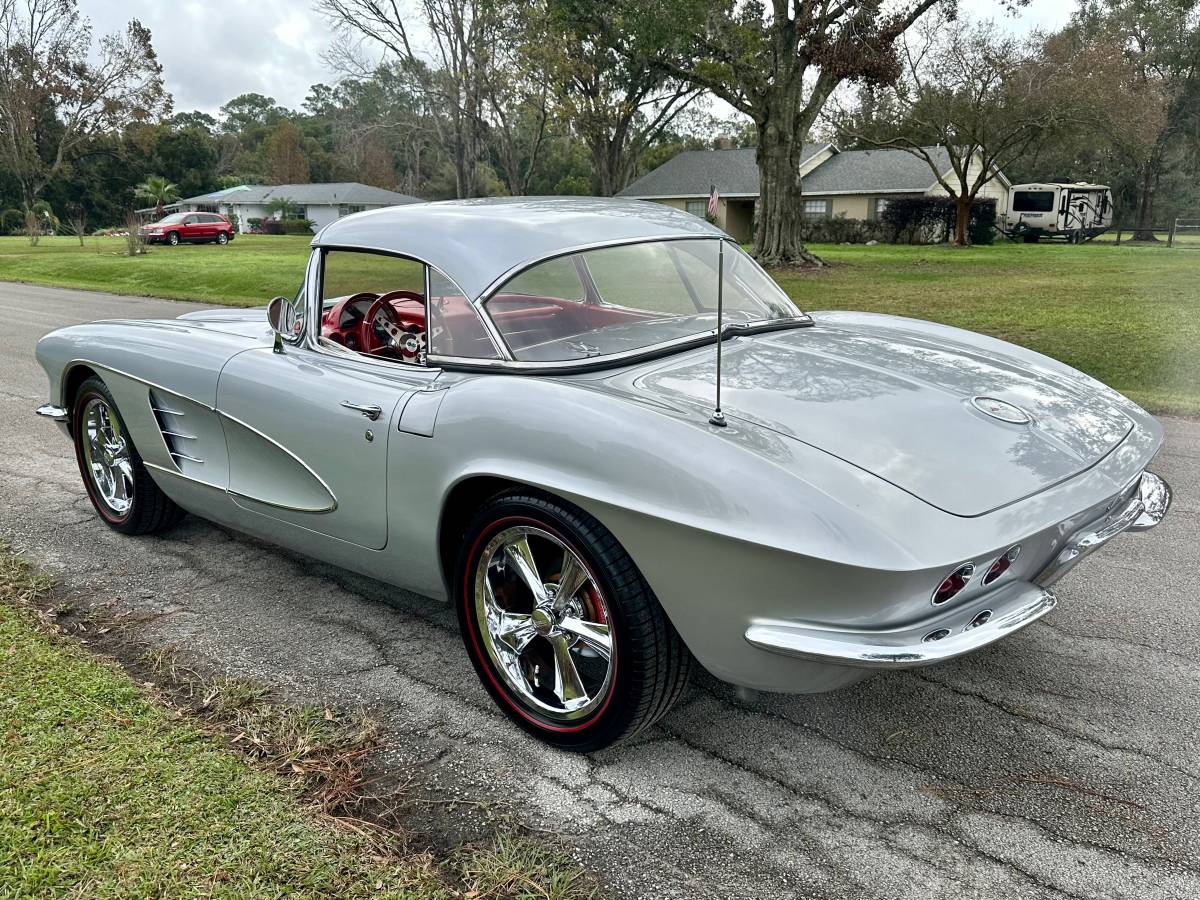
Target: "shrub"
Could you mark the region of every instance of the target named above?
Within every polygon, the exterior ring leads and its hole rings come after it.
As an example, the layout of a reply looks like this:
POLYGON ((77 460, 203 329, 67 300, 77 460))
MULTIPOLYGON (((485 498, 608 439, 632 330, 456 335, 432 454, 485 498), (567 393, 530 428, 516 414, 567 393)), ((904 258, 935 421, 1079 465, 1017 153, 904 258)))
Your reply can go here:
POLYGON ((311 234, 313 222, 307 219, 299 218, 286 218, 281 220, 271 219, 266 219, 261 222, 261 230, 263 234, 281 235, 286 234, 311 234))
MULTIPOLYGON (((889 232, 889 240, 894 243, 933 243, 949 241, 952 236, 956 217, 956 204, 950 197, 928 196, 898 198, 890 201, 882 216, 882 221, 889 232)), ((968 224, 968 238, 972 243, 989 244, 993 242, 996 217, 996 205, 994 199, 976 199, 972 204, 968 224)))
POLYGON ((802 223, 800 227, 801 240, 805 242, 824 243, 865 243, 869 241, 884 241, 888 239, 888 230, 881 222, 848 218, 843 215, 839 215, 834 218, 802 223))
POLYGON ((22 210, 15 208, 7 208, 0 215, 0 231, 6 234, 14 234, 23 230, 25 225, 25 216, 22 210))

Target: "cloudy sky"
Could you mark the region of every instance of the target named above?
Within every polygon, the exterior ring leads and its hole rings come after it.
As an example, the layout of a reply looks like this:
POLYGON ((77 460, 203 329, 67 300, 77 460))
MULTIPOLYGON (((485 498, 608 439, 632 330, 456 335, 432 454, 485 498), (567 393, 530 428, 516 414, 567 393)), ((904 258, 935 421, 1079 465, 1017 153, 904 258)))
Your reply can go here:
MULTIPOLYGON (((335 79, 320 57, 328 42, 328 27, 305 0, 237 0, 223 3, 212 0, 79 0, 82 11, 91 19, 98 33, 118 30, 131 18, 138 18, 152 31, 155 47, 164 68, 166 86, 174 97, 176 111, 201 110, 215 114, 221 105, 239 93, 255 92, 270 96, 286 107, 299 108, 311 84, 335 79)), ((1016 19, 1000 14, 996 0, 962 0, 963 8, 975 16, 993 17, 1022 33, 1033 27, 1056 27, 1066 21, 1074 4, 1068 0, 1033 0, 1032 7, 1016 19)))

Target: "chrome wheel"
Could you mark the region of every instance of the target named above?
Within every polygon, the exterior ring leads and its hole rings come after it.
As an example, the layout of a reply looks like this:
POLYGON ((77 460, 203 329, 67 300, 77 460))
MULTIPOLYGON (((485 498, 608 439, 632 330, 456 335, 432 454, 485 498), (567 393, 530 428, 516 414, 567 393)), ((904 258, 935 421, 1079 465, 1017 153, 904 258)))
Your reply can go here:
POLYGON ((564 721, 583 719, 601 706, 612 688, 614 649, 609 608, 591 571, 579 556, 558 537, 535 526, 521 525, 502 529, 488 541, 478 559, 474 580, 474 611, 488 656, 509 690, 525 705, 548 720, 564 721))
POLYGON ((83 412, 82 451, 86 468, 97 494, 116 516, 123 517, 130 511, 133 502, 134 474, 129 445, 116 415, 105 399, 94 397, 86 402, 83 412))

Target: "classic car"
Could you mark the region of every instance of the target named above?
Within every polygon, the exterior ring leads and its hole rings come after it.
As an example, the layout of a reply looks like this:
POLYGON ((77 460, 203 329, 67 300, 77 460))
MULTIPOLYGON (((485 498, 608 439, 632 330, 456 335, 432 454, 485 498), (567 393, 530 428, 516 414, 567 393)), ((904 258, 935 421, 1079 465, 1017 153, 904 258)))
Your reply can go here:
POLYGON ((1170 488, 1146 469, 1163 441, 1160 425, 1138 406, 1086 375, 1020 346, 939 324, 879 314, 801 311, 745 251, 704 219, 661 205, 587 197, 433 202, 348 215, 317 234, 302 285, 263 310, 212 309, 163 320, 106 321, 55 330, 40 341, 36 355, 49 376, 48 415, 72 438, 85 489, 102 521, 131 536, 169 529, 186 511, 456 607, 464 646, 486 690, 516 724, 558 747, 589 751, 630 736, 660 719, 682 693, 694 660, 720 679, 760 691, 822 693, 878 671, 936 663, 981 649, 1037 620, 1056 606, 1051 584, 1116 534, 1153 528, 1168 510, 1170 488))

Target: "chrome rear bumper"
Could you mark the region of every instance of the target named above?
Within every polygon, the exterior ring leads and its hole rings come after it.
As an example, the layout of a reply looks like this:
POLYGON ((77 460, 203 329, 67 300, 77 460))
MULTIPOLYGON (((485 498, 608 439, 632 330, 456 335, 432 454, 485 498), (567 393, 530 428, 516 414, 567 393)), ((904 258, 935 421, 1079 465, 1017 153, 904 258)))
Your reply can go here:
POLYGON ((1100 521, 1092 523, 1071 537, 1056 557, 1035 579, 1037 584, 1047 586, 1058 580, 1081 561, 1123 531, 1146 531, 1158 525, 1166 515, 1172 499, 1171 489, 1165 481, 1153 473, 1143 472, 1136 491, 1123 505, 1100 521))
POLYGON ((978 650, 1036 621, 1056 606, 1057 598, 1047 586, 1122 531, 1143 531, 1155 527, 1165 516, 1171 501, 1171 489, 1160 477, 1144 471, 1136 489, 1124 504, 1072 535, 1052 562, 1031 580, 1013 581, 979 596, 970 603, 900 629, 872 630, 831 627, 781 620, 754 620, 745 632, 745 639, 757 648, 792 657, 860 668, 906 668, 941 662, 978 650))
POLYGON ((800 658, 865 668, 903 668, 927 665, 960 656, 981 648, 1033 622, 1054 608, 1058 600, 1051 591, 1023 581, 1010 583, 989 593, 969 608, 956 609, 907 628, 890 630, 866 631, 837 630, 777 621, 757 621, 745 633, 746 640, 757 648, 800 658))

